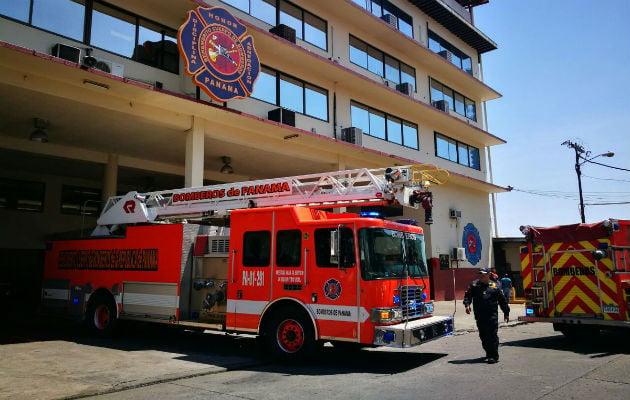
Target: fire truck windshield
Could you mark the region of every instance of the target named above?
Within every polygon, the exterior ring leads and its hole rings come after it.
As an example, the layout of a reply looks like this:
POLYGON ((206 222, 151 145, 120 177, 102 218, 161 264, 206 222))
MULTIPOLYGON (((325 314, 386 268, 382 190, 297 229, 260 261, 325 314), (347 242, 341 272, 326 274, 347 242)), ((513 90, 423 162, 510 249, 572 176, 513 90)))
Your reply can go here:
POLYGON ((381 228, 364 228, 359 230, 360 263, 363 280, 392 279, 399 279, 405 277, 408 273, 408 277, 427 277, 428 275, 425 257, 424 237, 420 234, 381 228))

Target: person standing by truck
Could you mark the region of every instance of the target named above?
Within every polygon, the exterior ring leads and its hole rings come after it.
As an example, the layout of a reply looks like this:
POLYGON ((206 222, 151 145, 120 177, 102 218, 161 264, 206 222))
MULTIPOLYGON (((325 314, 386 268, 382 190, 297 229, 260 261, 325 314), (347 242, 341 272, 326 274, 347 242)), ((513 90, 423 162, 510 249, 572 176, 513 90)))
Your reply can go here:
POLYGON ((512 281, 508 274, 507 273, 500 279, 501 287, 501 288, 508 303, 510 302, 512 289, 512 281))
POLYGON ((510 309, 507 301, 499 285, 496 281, 491 280, 491 271, 486 268, 479 269, 479 278, 470 283, 464 295, 463 303, 467 314, 470 314, 472 305, 477 326, 482 345, 486 353, 486 361, 490 364, 498 363, 499 357, 498 348, 499 344, 498 333, 498 307, 500 306, 504 314, 504 320, 508 322, 510 309))

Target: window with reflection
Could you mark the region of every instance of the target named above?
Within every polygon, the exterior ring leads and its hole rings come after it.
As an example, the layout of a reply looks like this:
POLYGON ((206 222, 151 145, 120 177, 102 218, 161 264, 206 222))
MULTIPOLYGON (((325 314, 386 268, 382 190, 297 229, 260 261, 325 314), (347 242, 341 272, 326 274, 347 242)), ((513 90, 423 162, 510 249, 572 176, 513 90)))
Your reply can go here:
POLYGON ((28 23, 29 22, 30 6, 30 0, 11 0, 9 1, 0 1, 0 15, 1 15, 17 20, 28 23))
POLYGON ((59 34, 78 41, 83 41, 84 37, 85 9, 85 2, 72 0, 34 0, 33 4, 31 24, 36 27, 59 34))
POLYGON ((349 37, 349 56, 351 62, 380 76, 395 84, 404 83, 409 83, 414 88, 416 88, 416 84, 415 69, 408 65, 393 57, 388 55, 353 36, 349 37))
POLYGON ((428 34, 429 44, 429 49, 435 53, 441 56, 454 65, 471 75, 473 74, 471 58, 463 52, 435 33, 429 30, 428 34))
POLYGON ((9 209, 23 211, 40 212, 44 212, 45 188, 45 183, 39 182, 16 180, 5 178, 0 178, 0 209, 9 209))
POLYGON ((82 187, 67 185, 63 185, 61 199, 61 214, 82 215, 97 215, 101 202, 101 190, 97 189, 82 187))
POLYGON ((222 0, 223 2, 244 12, 273 26, 283 24, 295 29, 296 33, 296 37, 327 51, 327 22, 302 8, 294 4, 284 0, 222 0), (278 7, 276 14, 276 3, 278 7))
POLYGON ((276 70, 263 66, 258 78, 251 97, 260 100, 292 110, 296 112, 327 121, 328 119, 328 91, 325 89, 291 76, 282 73, 276 70))
POLYGON ((435 132, 435 146, 436 156, 480 171, 480 160, 479 149, 462 142, 456 140, 439 133, 435 132))
POLYGON ((417 125, 397 117, 356 102, 352 100, 351 105, 351 125, 361 129, 365 134, 397 144, 415 149, 419 149, 418 140, 418 130, 417 125))
POLYGON ((396 19, 398 30, 409 37, 413 37, 413 21, 411 16, 403 11, 387 0, 351 0, 356 4, 365 9, 375 16, 381 18, 387 14, 393 15, 396 19))
POLYGON ((447 86, 431 78, 430 83, 430 87, 431 105, 444 111, 452 110, 461 115, 474 121, 477 121, 476 110, 476 103, 472 100, 453 90, 447 86))

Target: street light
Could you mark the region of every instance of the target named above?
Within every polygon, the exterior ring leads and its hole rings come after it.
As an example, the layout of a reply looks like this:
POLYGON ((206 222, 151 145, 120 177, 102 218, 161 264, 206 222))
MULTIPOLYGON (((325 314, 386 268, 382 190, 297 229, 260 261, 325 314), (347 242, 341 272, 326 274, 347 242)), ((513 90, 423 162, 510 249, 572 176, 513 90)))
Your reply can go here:
POLYGON ((581 165, 592 160, 601 156, 608 157, 613 157, 615 153, 611 152, 604 153, 591 157, 590 158, 591 152, 590 151, 586 151, 582 145, 567 140, 560 144, 574 149, 576 161, 575 162, 575 168, 577 175, 578 179, 578 183, 580 206, 581 222, 585 224, 585 217, 583 196, 582 192, 581 175, 581 165))

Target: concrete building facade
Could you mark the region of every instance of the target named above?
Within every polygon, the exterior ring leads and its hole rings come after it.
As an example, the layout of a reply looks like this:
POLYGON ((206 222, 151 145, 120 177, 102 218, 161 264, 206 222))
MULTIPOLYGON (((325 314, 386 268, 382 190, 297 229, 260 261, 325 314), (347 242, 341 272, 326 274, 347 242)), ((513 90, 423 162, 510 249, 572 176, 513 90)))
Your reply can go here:
POLYGON ((105 198, 131 190, 148 191, 357 168, 429 163, 450 171, 449 183, 433 187, 433 225, 424 224, 423 211, 385 210, 390 218, 414 218, 425 228, 435 299, 458 296, 473 270, 492 262, 492 196, 506 189, 492 184, 490 148, 506 142, 486 129, 485 103, 501 95, 483 82, 482 55, 498 46, 474 26, 472 8, 489 1, 449 0, 197 0, 20 0, 0 4, 0 195, 2 279, 26 290, 34 290, 23 276, 37 277, 47 239, 71 235, 88 236, 105 198), (252 39, 262 68, 250 97, 226 102, 215 102, 188 77, 177 44, 177 32, 189 13, 198 7, 222 7, 243 23, 252 39), (453 260, 453 248, 465 248, 461 261, 453 260))

